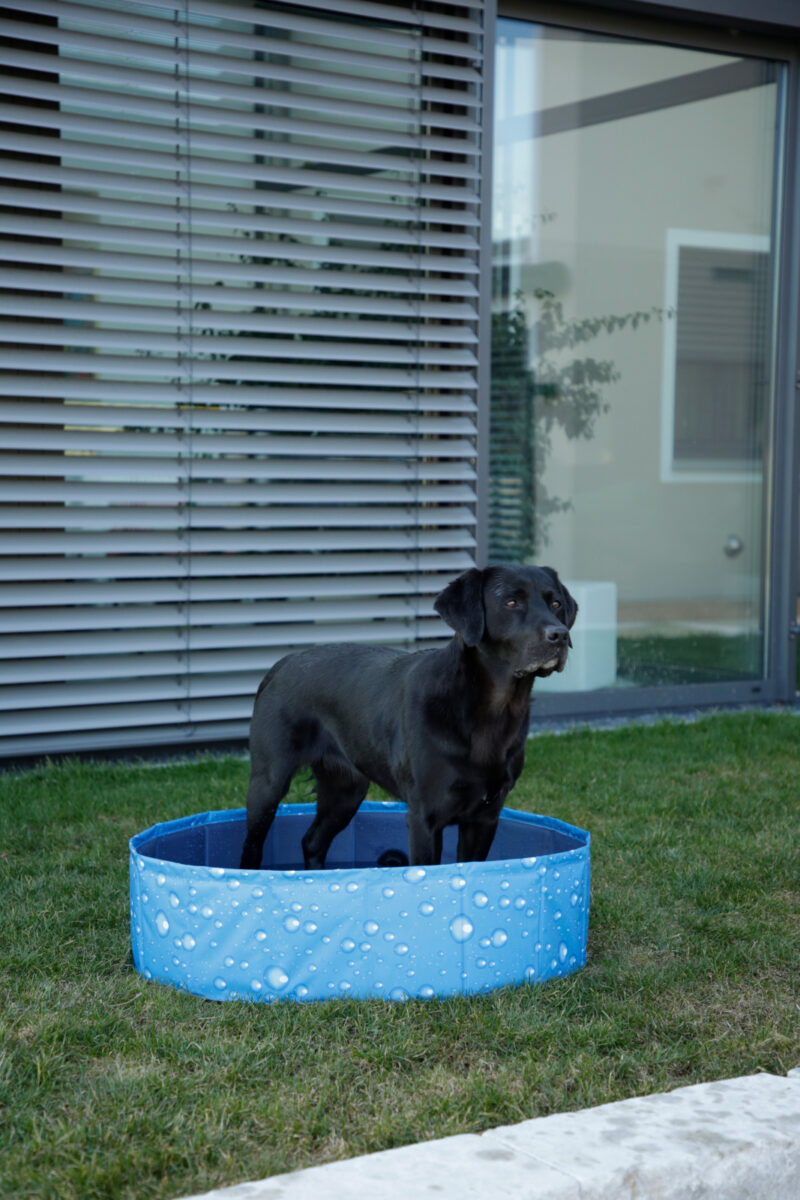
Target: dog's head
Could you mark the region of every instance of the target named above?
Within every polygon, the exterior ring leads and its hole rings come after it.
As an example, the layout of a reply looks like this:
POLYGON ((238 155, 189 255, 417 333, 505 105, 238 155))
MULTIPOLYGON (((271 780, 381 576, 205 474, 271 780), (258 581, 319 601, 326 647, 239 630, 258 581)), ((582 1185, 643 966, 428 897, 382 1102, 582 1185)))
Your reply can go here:
POLYGON ((572 642, 569 633, 576 619, 578 605, 553 569, 548 567, 498 565, 479 570, 474 568, 459 576, 435 599, 434 608, 462 638, 466 646, 486 645, 518 677, 529 675, 545 677, 556 671, 563 671, 572 642))

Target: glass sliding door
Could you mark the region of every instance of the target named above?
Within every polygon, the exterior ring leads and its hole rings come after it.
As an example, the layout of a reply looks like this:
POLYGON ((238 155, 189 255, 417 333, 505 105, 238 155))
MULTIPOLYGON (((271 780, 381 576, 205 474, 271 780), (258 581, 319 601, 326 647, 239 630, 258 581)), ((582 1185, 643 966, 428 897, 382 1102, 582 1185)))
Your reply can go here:
POLYGON ((774 362, 775 201, 779 154, 781 67, 775 63, 500 18, 497 33, 493 185, 493 302, 489 509, 489 560, 548 563, 574 587, 581 609, 573 659, 565 672, 537 685, 542 692, 759 680, 765 673, 768 470, 774 362))

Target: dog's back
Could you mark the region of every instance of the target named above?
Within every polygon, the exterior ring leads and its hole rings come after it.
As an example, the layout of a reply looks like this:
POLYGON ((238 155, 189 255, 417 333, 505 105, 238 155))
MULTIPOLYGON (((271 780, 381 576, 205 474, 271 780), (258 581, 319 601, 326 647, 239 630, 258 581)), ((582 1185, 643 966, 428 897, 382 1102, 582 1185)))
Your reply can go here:
POLYGON ((346 643, 317 646, 285 656, 266 674, 257 693, 251 727, 251 757, 257 768, 284 758, 288 771, 292 759, 292 770, 331 755, 335 750, 356 764, 367 760, 374 769, 375 746, 390 745, 403 704, 408 674, 425 651, 410 653, 390 647, 346 643))

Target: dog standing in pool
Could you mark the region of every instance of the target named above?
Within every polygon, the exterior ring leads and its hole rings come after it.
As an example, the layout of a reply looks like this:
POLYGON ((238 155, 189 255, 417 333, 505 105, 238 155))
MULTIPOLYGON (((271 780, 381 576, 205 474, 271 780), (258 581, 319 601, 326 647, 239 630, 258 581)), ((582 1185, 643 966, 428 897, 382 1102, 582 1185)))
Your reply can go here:
POLYGON ((551 567, 496 566, 469 570, 447 585, 433 606, 455 633, 445 648, 411 653, 386 647, 351 644, 318 646, 282 657, 267 673, 257 692, 250 732, 251 773, 247 799, 247 831, 240 867, 259 869, 264 845, 278 805, 298 768, 310 764, 316 784, 317 814, 302 840, 306 868, 322 868, 332 840, 354 817, 372 781, 407 804, 410 864, 439 864, 444 827, 458 825, 457 861, 483 861, 491 847, 502 807, 523 766, 533 680, 564 669, 578 606, 551 567))

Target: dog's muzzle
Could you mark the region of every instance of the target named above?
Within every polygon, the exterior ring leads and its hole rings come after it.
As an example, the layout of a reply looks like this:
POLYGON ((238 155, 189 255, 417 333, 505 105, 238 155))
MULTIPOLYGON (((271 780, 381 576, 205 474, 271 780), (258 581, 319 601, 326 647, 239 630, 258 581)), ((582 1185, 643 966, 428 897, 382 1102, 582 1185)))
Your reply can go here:
POLYGON ((552 630, 544 645, 540 644, 529 650, 529 662, 523 667, 514 672, 515 678, 521 678, 531 674, 548 675, 554 672, 562 672, 565 668, 569 649, 572 645, 568 630, 552 630))

